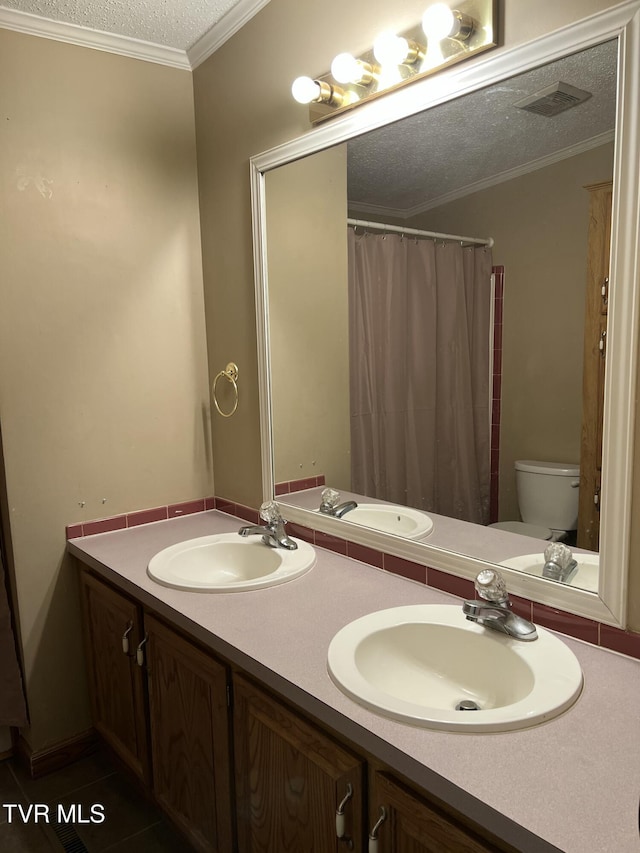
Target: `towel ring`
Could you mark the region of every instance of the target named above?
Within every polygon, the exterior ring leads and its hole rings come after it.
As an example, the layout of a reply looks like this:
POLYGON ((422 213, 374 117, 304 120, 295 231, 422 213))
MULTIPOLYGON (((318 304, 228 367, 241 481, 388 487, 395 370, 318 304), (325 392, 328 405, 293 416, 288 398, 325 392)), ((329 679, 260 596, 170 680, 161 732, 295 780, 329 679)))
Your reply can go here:
POLYGON ((237 385, 238 371, 238 367, 234 362, 229 362, 225 369, 220 371, 216 376, 213 382, 212 389, 212 395, 215 407, 218 412, 222 417, 229 418, 236 412, 238 404, 238 389, 237 385), (222 376, 233 385, 234 401, 231 411, 227 412, 222 411, 217 400, 216 391, 218 381, 222 376))

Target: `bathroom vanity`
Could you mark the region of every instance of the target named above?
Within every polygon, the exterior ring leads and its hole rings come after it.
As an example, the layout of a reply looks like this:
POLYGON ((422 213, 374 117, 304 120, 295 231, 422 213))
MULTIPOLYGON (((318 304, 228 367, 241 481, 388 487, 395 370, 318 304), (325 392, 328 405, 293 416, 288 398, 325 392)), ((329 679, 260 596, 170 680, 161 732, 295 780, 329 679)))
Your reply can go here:
POLYGON ((198 851, 238 851, 366 850, 372 832, 381 851, 568 851, 637 850, 640 753, 635 700, 640 689, 640 662, 565 638, 580 662, 586 683, 577 704, 551 722, 523 730, 480 735, 435 731, 382 717, 344 696, 327 674, 327 650, 334 635, 351 620, 380 609, 411 604, 462 604, 454 598, 317 547, 315 567, 289 583, 248 592, 208 593, 172 589, 156 583, 146 572, 150 559, 164 548, 195 537, 238 531, 241 520, 213 511, 69 541, 68 547, 79 563, 91 697, 96 729, 198 851))

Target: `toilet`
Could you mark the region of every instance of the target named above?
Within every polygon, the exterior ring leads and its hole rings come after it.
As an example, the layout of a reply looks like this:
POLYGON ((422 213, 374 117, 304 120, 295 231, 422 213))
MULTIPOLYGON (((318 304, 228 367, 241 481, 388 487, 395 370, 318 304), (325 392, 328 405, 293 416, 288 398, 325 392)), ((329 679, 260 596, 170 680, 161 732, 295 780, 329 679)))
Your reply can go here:
POLYGON ((577 529, 578 517, 579 485, 580 467, 574 464, 526 460, 516 460, 515 465, 517 498, 522 521, 508 521, 495 523, 488 526, 527 536, 557 541, 565 540, 567 532, 577 529))

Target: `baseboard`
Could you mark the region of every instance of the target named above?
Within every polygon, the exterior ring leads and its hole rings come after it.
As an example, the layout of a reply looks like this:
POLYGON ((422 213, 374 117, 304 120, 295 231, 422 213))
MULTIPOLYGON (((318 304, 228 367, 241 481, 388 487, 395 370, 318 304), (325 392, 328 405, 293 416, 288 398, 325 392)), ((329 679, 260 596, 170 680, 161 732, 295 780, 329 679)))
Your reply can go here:
POLYGON ((25 766, 32 778, 38 778, 68 765, 95 752, 99 744, 98 736, 95 730, 91 729, 53 745, 43 750, 33 751, 21 734, 16 743, 18 757, 25 766))

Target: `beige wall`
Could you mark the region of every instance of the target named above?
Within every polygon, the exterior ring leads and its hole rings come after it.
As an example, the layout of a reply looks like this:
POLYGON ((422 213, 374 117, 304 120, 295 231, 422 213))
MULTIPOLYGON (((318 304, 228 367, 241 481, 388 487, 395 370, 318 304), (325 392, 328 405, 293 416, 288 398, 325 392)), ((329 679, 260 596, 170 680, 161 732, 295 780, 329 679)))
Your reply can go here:
POLYGON ((1 174, 0 403, 8 504, 31 727, 25 736, 36 751, 89 727, 75 570, 65 555, 64 524, 204 496, 213 489, 208 430, 208 382, 204 325, 192 83, 190 73, 0 29, 1 174))
MULTIPOLYGON (((245 368, 244 399, 233 424, 217 419, 212 430, 217 492, 237 500, 257 504, 261 498, 259 442, 259 416, 251 244, 251 218, 248 158, 309 130, 305 108, 296 104, 290 96, 290 84, 297 75, 326 73, 332 57, 342 49, 357 53, 370 46, 376 33, 387 26, 397 28, 415 23, 422 16, 423 0, 409 0, 399 8, 397 4, 360 2, 345 5, 337 0, 325 0, 320 18, 315 6, 295 0, 274 0, 194 72, 207 325, 211 364, 218 370, 235 352, 245 368), (236 446, 242 454, 227 451, 236 446), (328 22, 340 21, 338 28, 328 22)), ((612 0, 543 0, 532 15, 530 4, 517 0, 503 2, 503 45, 511 48, 617 4, 612 0)), ((640 574, 640 538, 632 551, 632 574, 640 574)), ((640 629, 637 613, 634 626, 640 629)))
POLYGON ((589 196, 584 185, 612 179, 613 168, 613 144, 608 144, 421 214, 412 224, 437 231, 494 237, 493 263, 505 266, 500 474, 500 520, 518 519, 514 464, 515 459, 534 459, 578 464, 580 457, 582 409, 582 374, 589 196))
POLYGON ((348 336, 347 247, 346 213, 347 209, 346 144, 273 170, 266 175, 270 331, 275 483, 323 475, 327 484, 339 489, 350 489, 349 342, 348 336))
MULTIPOLYGON (((25 736, 36 750, 83 730, 90 724, 85 695, 75 572, 64 554, 64 524, 204 495, 212 490, 212 469, 207 440, 209 404, 203 316, 195 160, 192 78, 187 72, 0 30, 1 212, 0 408, 7 481, 7 505, 14 556, 21 638, 32 724, 25 736)), ((402 4, 325 1, 320 20, 315 6, 293 0, 274 0, 194 73, 206 315, 210 364, 216 373, 232 359, 240 366, 240 404, 235 418, 212 422, 217 493, 257 506, 261 498, 259 418, 248 157, 309 130, 305 111, 289 95, 291 80, 300 73, 323 74, 336 51, 366 49, 379 29, 411 25, 420 18, 424 0, 410 0, 402 4)), ((615 4, 612 0, 543 1, 532 16, 529 3, 504 0, 504 44, 514 46, 615 4)), ((639 592, 640 534, 634 535, 631 587, 639 592)), ((632 607, 635 628, 640 628, 640 612, 632 607)))

